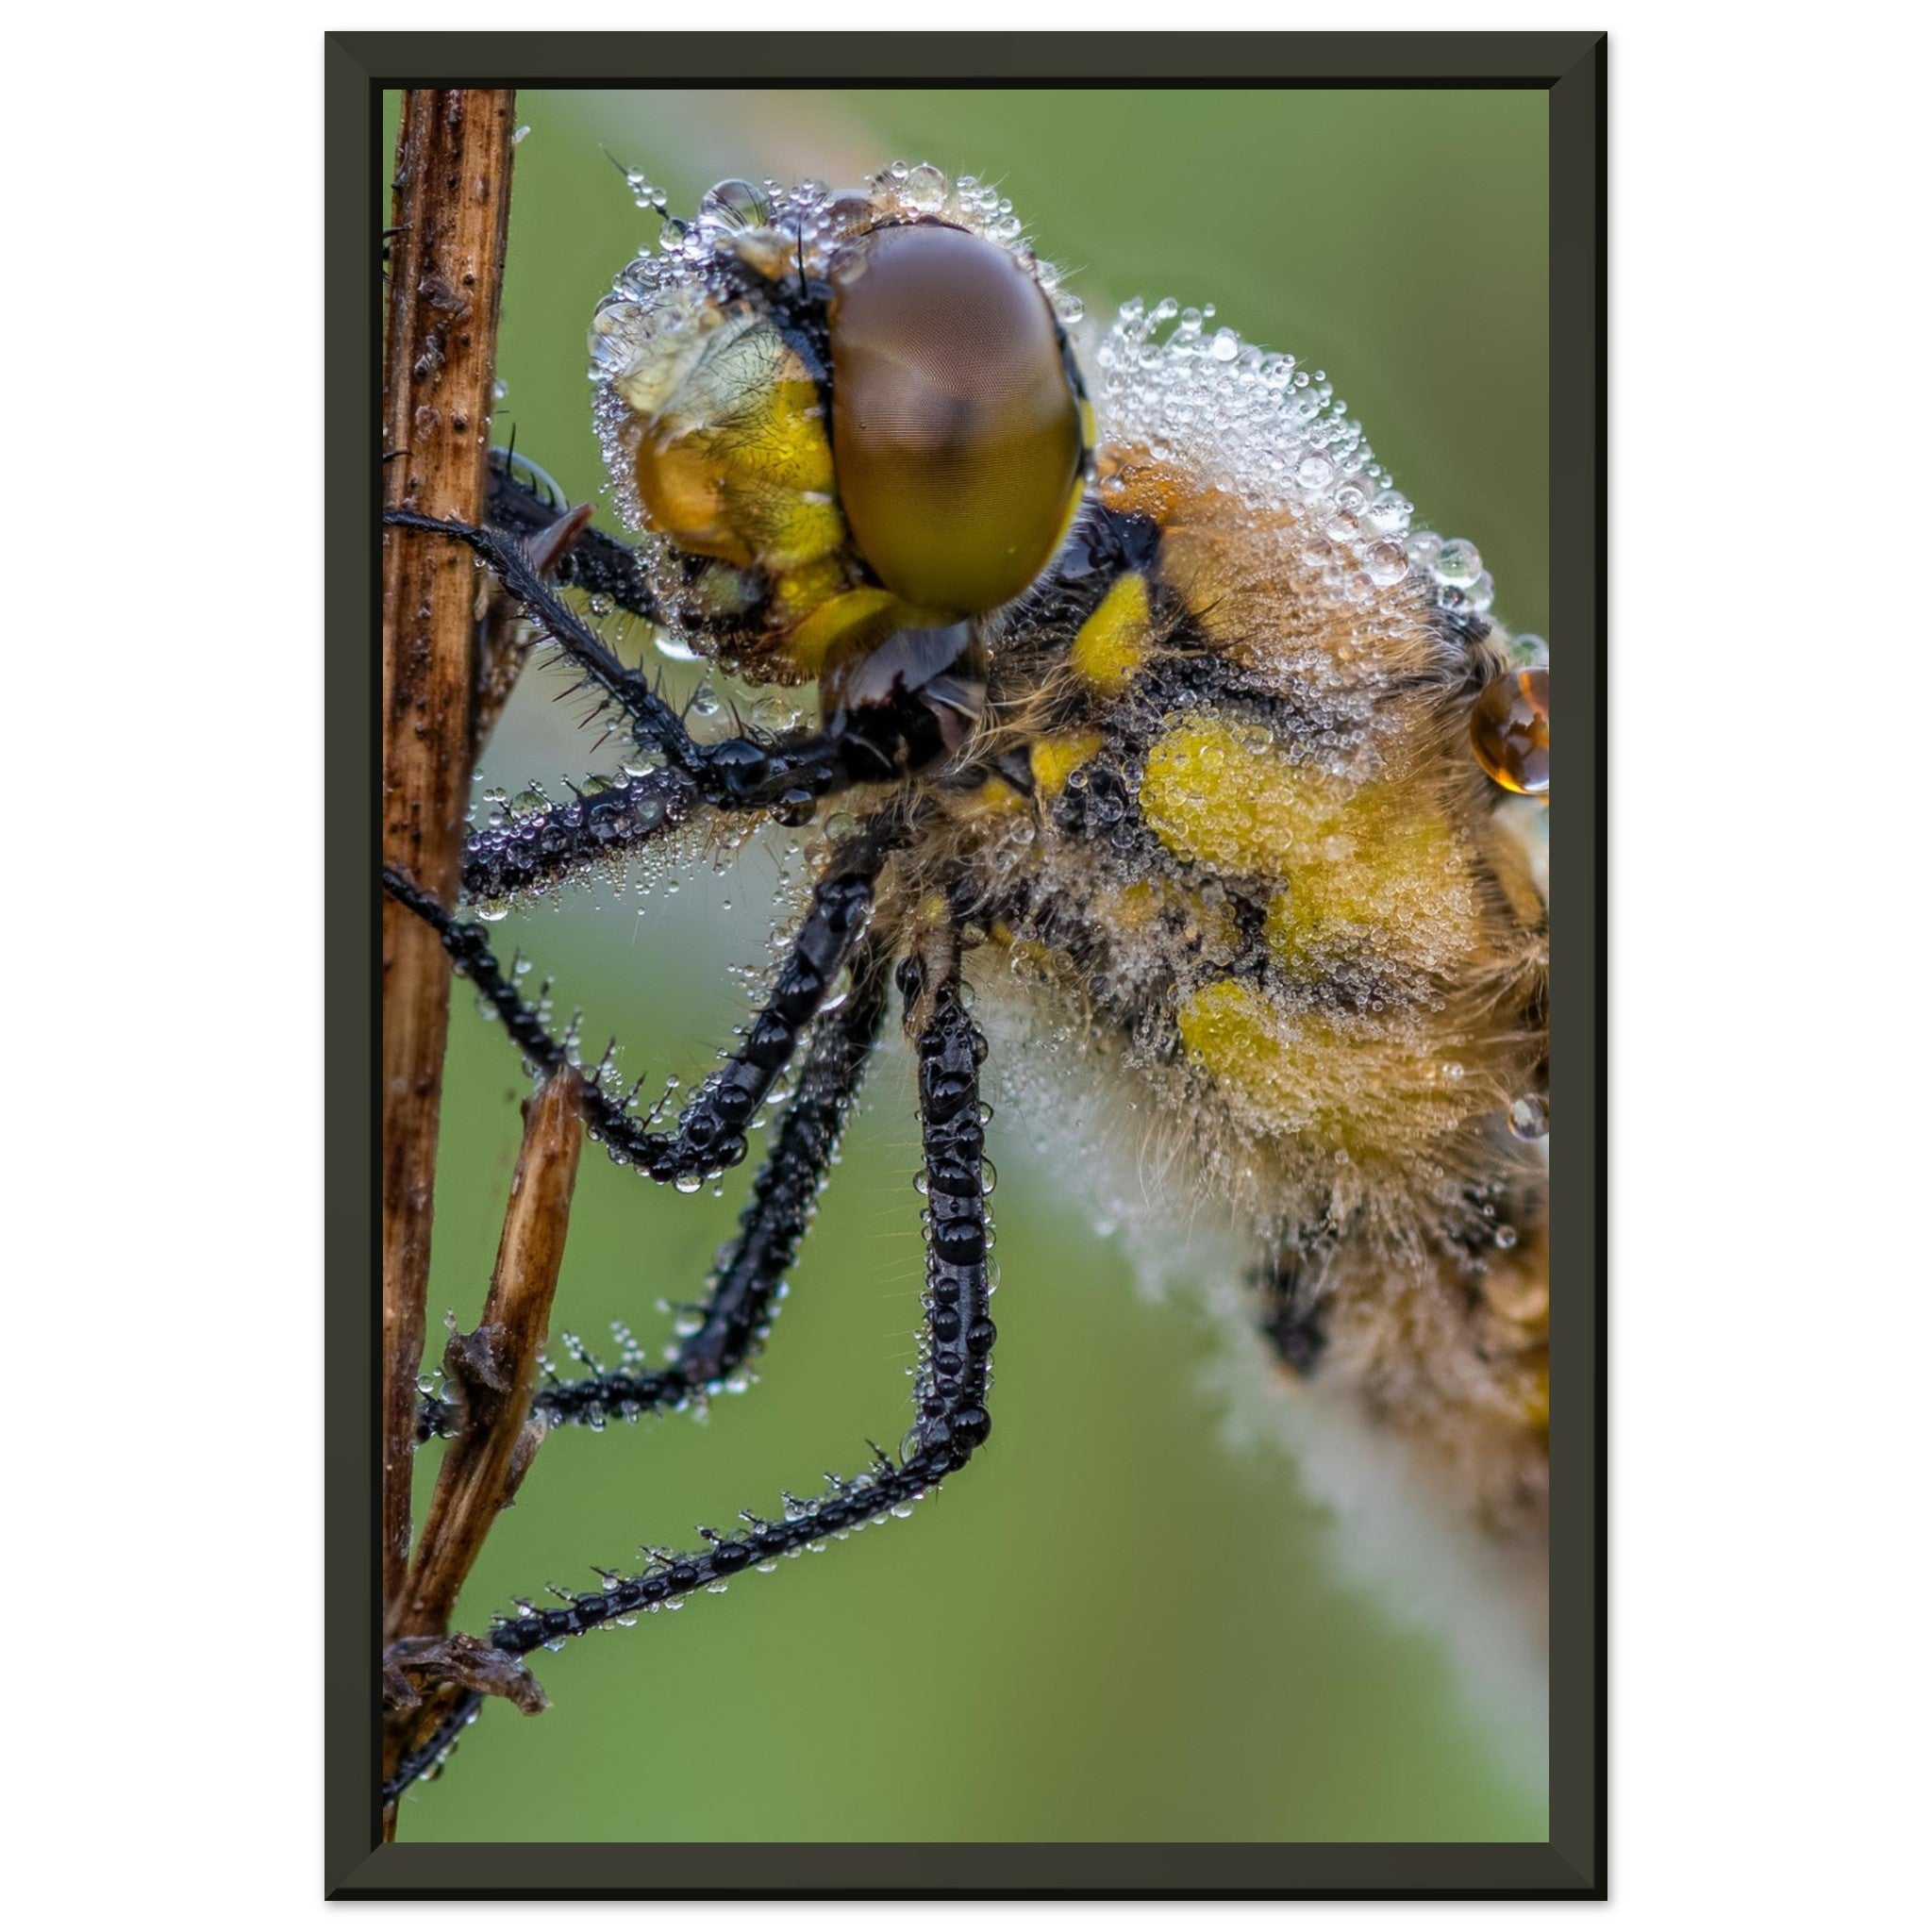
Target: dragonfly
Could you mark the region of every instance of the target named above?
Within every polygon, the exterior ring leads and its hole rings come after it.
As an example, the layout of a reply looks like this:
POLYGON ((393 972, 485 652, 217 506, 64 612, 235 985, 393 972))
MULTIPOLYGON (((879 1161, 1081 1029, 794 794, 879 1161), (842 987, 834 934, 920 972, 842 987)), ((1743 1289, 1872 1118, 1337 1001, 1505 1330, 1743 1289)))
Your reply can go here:
MULTIPOLYGON (((625 745, 619 767, 562 800, 497 801, 472 831, 461 911, 391 877, 537 1072, 582 1059, 491 940, 495 918, 682 843, 783 826, 808 854, 806 901, 742 1040, 682 1103, 641 1112, 605 1063, 589 1067, 591 1125, 619 1162, 682 1191, 716 1185, 770 1128, 749 1202, 668 1365, 593 1365, 539 1393, 547 1422, 600 1424, 695 1405, 737 1381, 760 1347, 870 1060, 896 1027, 916 1068, 925 1261, 911 1415, 865 1466, 744 1512, 741 1526, 498 1617, 488 1641, 511 1657, 562 1646, 901 1514, 995 1450, 988 1034, 1007 1043, 1049 1117, 1074 1083, 1102 1087, 1144 1195, 1229 1229, 1248 1251, 1242 1306, 1289 1401, 1341 1404, 1393 1445, 1443 1508, 1516 1549, 1539 1549, 1547 1512, 1547 650, 1502 626, 1476 546, 1430 532, 1323 375, 1170 301, 1091 322, 996 187, 898 163, 858 190, 727 180, 621 273, 591 324, 596 423, 625 540, 584 526, 529 463, 499 464, 486 526, 391 518, 467 545, 586 686, 625 745), (605 639, 618 615, 796 721, 705 732, 605 639)), ((1096 1194, 1108 1147, 1079 1136, 1074 1197, 1096 1194)), ((454 1725, 408 1772, 438 1762, 454 1725)))

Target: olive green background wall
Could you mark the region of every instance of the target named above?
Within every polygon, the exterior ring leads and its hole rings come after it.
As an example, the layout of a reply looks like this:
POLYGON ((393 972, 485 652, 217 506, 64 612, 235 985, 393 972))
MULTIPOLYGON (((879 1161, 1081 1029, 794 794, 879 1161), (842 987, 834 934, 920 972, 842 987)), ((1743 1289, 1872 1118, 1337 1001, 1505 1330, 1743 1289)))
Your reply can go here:
MULTIPOLYGON (((1546 1766, 1517 1730, 1490 1722, 1444 1638, 1345 1574, 1339 1531, 1278 1452, 1229 1444, 1212 1385, 1229 1341, 1187 1293, 1145 1300, 1119 1246, 1095 1235, 1076 1166, 1047 1163, 994 1119, 1001 1289, 994 1436, 982 1459, 909 1519, 533 1661, 555 1704, 540 1720, 489 1708, 441 1777, 404 1801, 399 1836, 418 1840, 1542 1839, 1546 1766)), ((1135 293, 1217 305, 1220 321, 1330 373, 1424 524, 1479 544, 1513 628, 1546 630, 1546 110, 1540 92, 1040 92, 541 93, 522 96, 497 424, 579 499, 600 489, 583 336, 614 271, 657 235, 611 161, 643 171, 684 210, 721 175, 848 181, 895 157, 995 178, 1092 311, 1135 293)), ((864 1461, 868 1436, 891 1444, 905 1426, 921 1272, 909 1077, 897 1053, 878 1068, 752 1390, 694 1417, 552 1435, 471 1582, 458 1619, 469 1629, 546 1581, 588 1588, 591 1564, 632 1568, 640 1542, 675 1543, 864 1461)), ((600 890, 508 919, 498 949, 520 943, 587 1014, 586 1040, 624 1039, 627 1071, 696 1079, 748 1009, 741 966, 763 967, 780 866, 768 838, 721 874, 703 865, 639 898, 600 890)), ((655 1191, 587 1148, 557 1318, 605 1356, 609 1321, 627 1321, 654 1349, 671 1331, 658 1303, 695 1298, 750 1169, 715 1197, 655 1191)), ((452 1024, 430 1309, 475 1320, 518 1143, 520 1067, 459 990, 452 1024)), ((596 768, 559 677, 532 672, 497 731, 487 776, 511 790, 596 768)))

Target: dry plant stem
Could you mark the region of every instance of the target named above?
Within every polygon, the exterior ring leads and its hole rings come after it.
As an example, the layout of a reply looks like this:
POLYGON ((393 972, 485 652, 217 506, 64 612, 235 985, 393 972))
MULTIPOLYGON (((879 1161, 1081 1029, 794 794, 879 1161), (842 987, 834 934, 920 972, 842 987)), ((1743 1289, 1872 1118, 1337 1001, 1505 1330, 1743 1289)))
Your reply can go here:
MULTIPOLYGON (((508 91, 410 91, 404 102, 395 190, 385 354, 385 503, 474 522, 483 515, 497 325, 508 208, 513 99, 508 91)), ((416 1382, 424 1341, 435 1161, 449 997, 447 964, 435 933, 386 898, 383 920, 383 1584, 388 1625, 399 1611, 408 1558, 416 1382)), ((475 579, 467 553, 443 541, 393 530, 385 535, 383 580, 383 858, 446 903, 455 903, 472 767, 475 579)))
POLYGON ((568 1068, 552 1076, 525 1106, 525 1128, 482 1322, 472 1335, 452 1334, 445 1364, 466 1398, 465 1424, 444 1457, 410 1574, 394 1636, 441 1635, 488 1531, 529 1459, 517 1452, 529 1409, 563 1252, 583 1136, 580 1074, 568 1068))
MULTIPOLYGON (((444 1638, 456 1600, 497 1515, 512 1499, 541 1436, 528 1416, 563 1254, 583 1136, 581 1075, 567 1068, 553 1075, 525 1107, 525 1133, 481 1324, 472 1334, 452 1333, 445 1353, 445 1368, 464 1396, 464 1424, 445 1455, 408 1581, 386 1644, 384 1778, 438 1729, 465 1689, 508 1697, 528 1715, 545 1708, 546 1699, 525 1665, 470 1637, 444 1638)), ((394 1831, 392 1806, 386 1812, 385 1832, 394 1831)))

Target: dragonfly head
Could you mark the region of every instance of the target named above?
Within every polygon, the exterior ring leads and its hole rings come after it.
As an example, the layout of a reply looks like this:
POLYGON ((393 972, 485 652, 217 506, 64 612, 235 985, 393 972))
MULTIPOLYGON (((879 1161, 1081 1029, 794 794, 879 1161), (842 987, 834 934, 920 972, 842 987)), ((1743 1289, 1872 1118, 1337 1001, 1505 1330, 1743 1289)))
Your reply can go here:
POLYGON ((951 184, 935 168, 894 166, 853 192, 724 182, 708 192, 692 223, 668 222, 659 251, 632 262, 599 307, 591 330, 597 423, 621 508, 632 525, 656 539, 654 565, 692 641, 757 682, 798 683, 869 656, 907 630, 933 633, 966 625, 1021 595, 1042 573, 1072 525, 1091 463, 1092 421, 1048 269, 1022 246, 1009 208, 966 177, 951 184))

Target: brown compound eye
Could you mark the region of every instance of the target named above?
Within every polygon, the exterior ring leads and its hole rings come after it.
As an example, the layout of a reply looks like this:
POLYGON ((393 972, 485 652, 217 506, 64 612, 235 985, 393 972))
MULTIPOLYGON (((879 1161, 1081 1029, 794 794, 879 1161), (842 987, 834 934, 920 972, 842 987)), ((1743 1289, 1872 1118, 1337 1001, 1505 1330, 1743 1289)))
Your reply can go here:
POLYGON ((1549 701, 1547 670, 1538 669, 1512 670, 1492 680, 1479 694, 1470 715, 1471 739, 1478 760, 1491 778, 1511 791, 1537 797, 1547 796, 1549 785, 1549 701))
POLYGON ((858 550, 890 591, 921 608, 965 615, 989 610, 1024 591, 1053 555, 1075 503, 1083 452, 1079 405, 1045 298, 1031 277, 1003 248, 958 229, 935 225, 879 228, 841 252, 830 271, 834 458, 841 503, 858 550))

